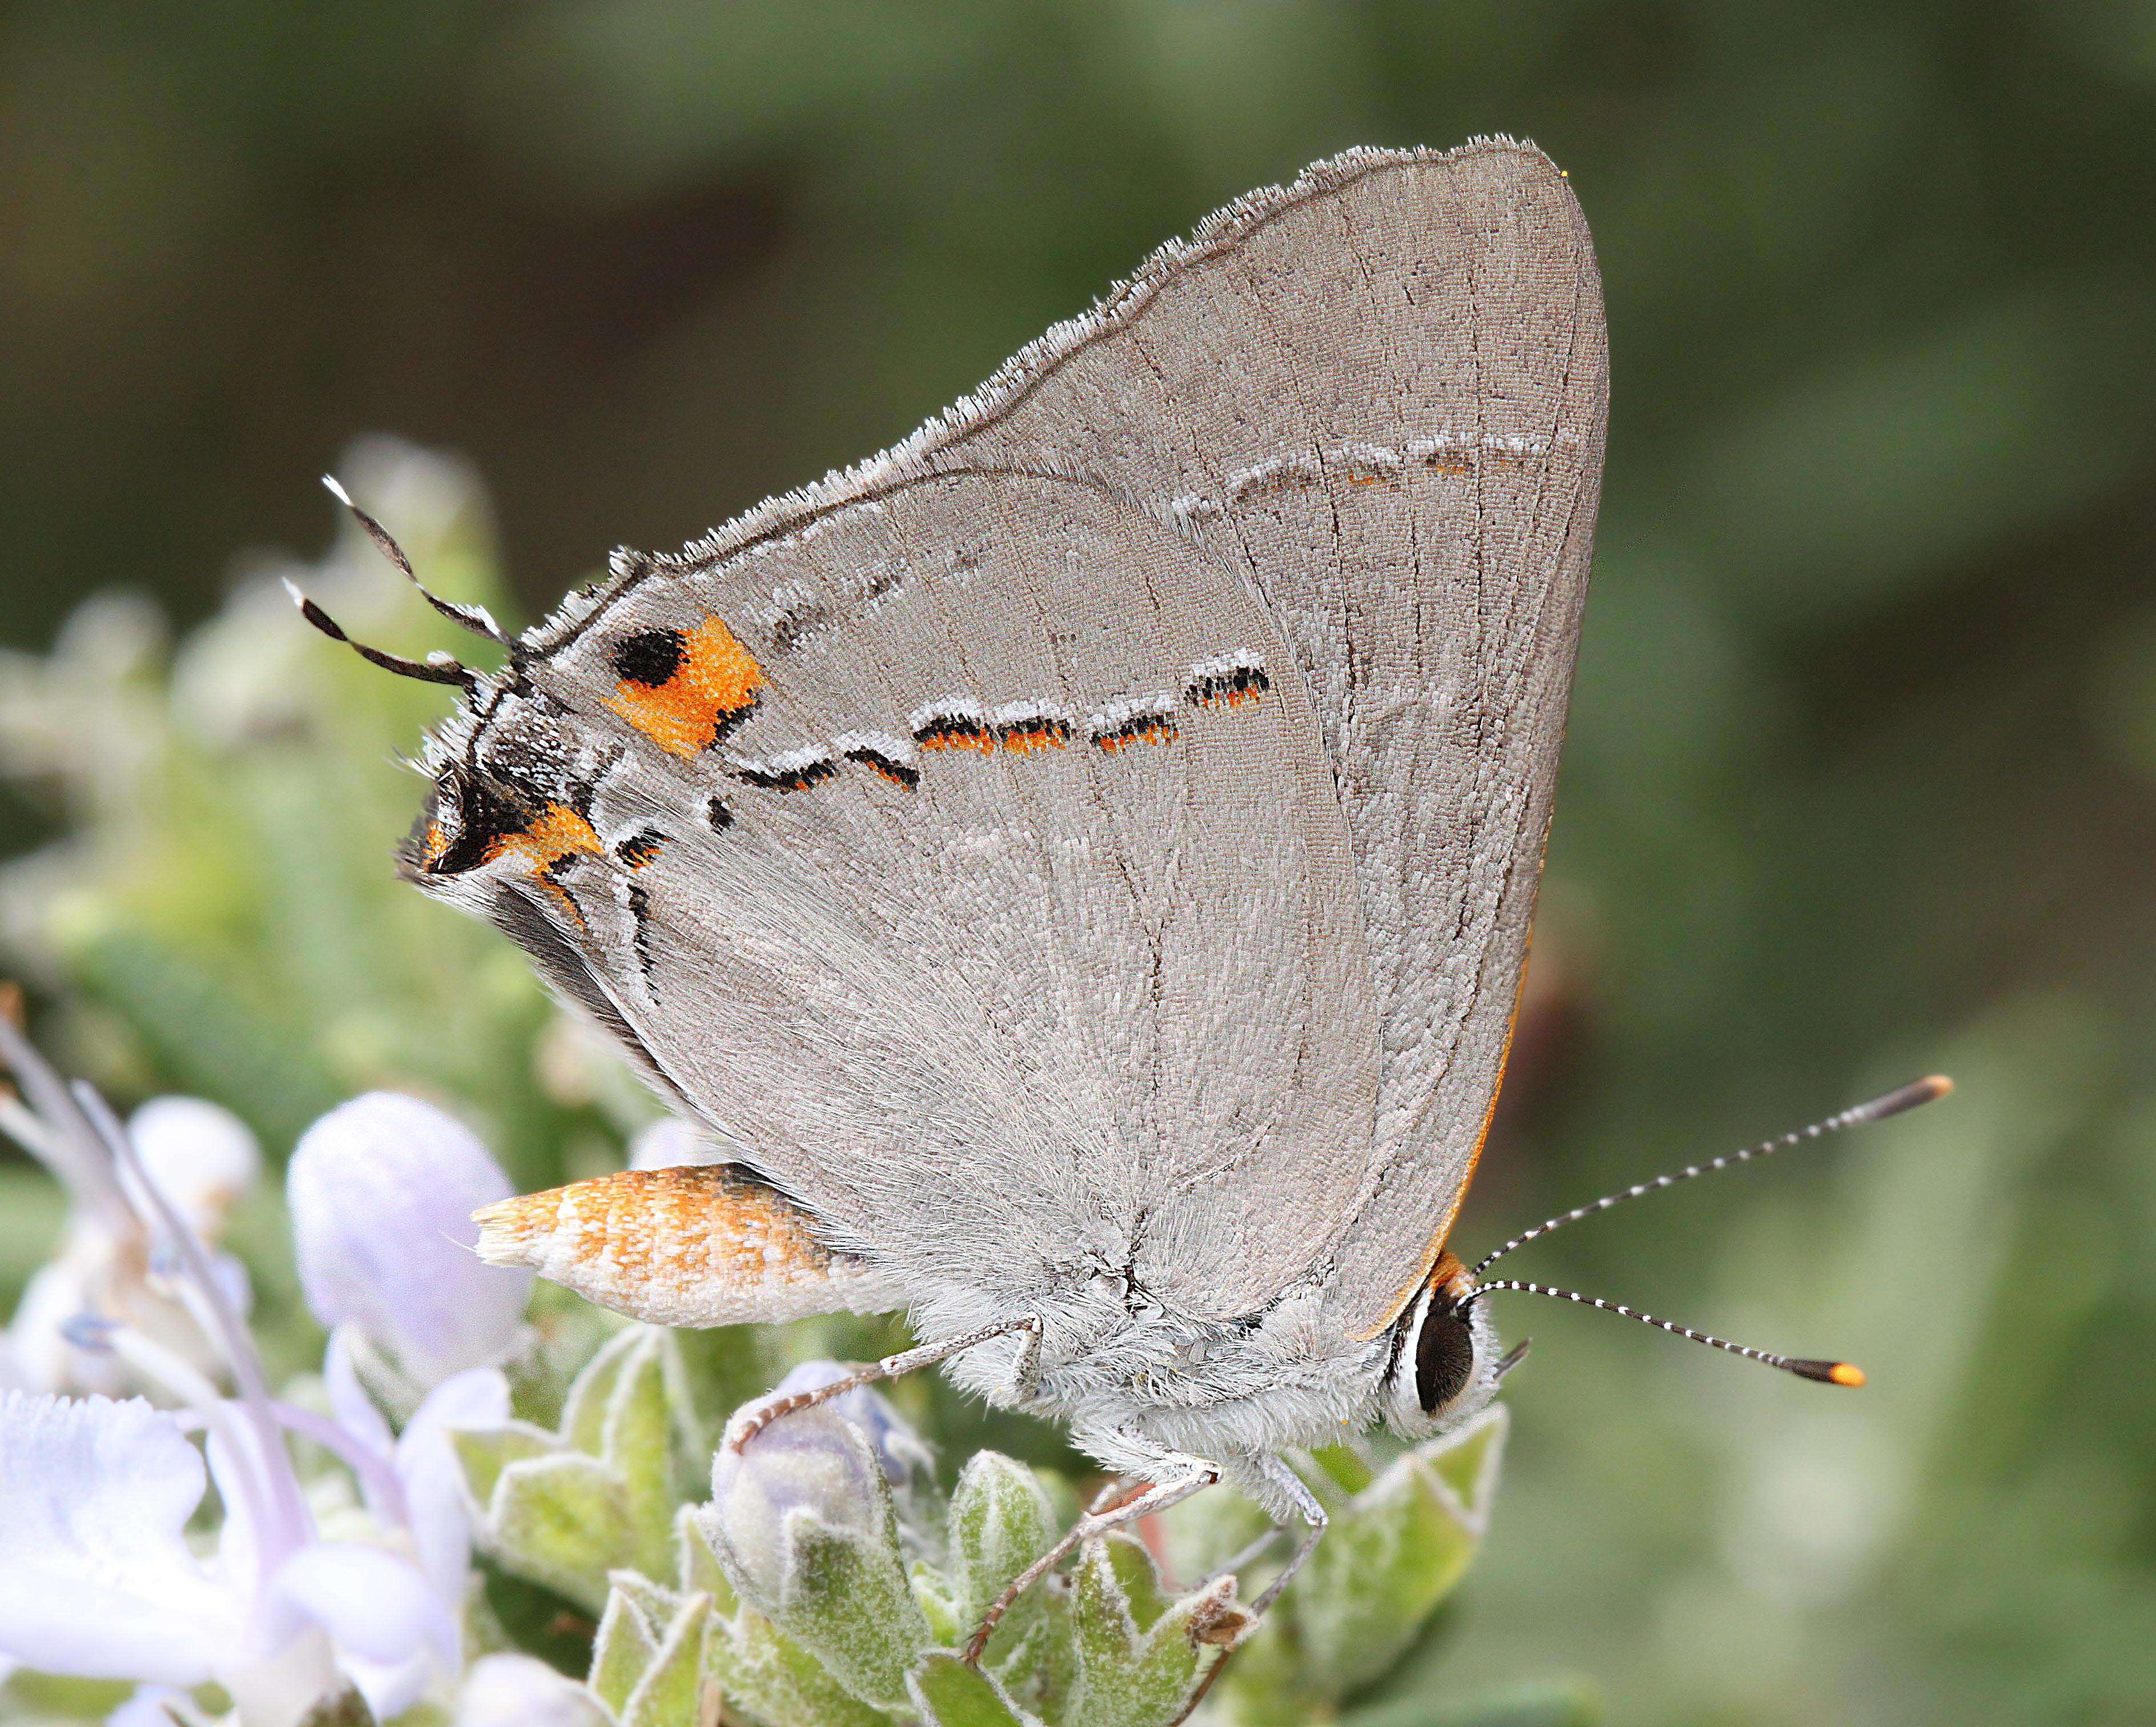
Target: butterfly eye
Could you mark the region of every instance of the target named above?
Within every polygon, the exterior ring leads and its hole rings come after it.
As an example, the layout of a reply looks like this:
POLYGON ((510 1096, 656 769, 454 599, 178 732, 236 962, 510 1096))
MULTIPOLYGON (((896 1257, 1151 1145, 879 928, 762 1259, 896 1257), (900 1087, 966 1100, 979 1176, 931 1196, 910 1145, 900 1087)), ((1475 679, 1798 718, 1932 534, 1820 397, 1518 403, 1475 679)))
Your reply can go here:
POLYGON ((1440 1297, 1432 1301, 1415 1340, 1415 1378, 1418 1402, 1425 1415, 1434 1415, 1460 1395, 1471 1375, 1475 1356, 1474 1337, 1470 1327, 1452 1303, 1440 1297))

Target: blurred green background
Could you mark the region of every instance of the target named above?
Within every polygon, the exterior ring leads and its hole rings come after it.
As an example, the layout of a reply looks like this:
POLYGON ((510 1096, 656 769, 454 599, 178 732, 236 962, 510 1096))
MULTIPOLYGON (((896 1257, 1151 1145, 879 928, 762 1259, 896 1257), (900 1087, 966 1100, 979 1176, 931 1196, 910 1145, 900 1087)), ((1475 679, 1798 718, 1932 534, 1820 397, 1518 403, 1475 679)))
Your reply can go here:
MULTIPOLYGON (((1922 1115, 1616 1216, 1519 1256, 1514 1267, 1773 1348, 1851 1355, 1874 1375, 1857 1395, 1797 1384, 1589 1313, 1511 1297, 1502 1324, 1533 1335, 1493 1539, 1424 1662, 1430 1697, 1582 1680, 1620 1724, 2145 1722, 2156 1713, 2156 7, 2128 1, 1442 3, 483 3, 33 1, 0 17, 0 639, 3 963, 32 985, 47 1042, 126 1097, 179 1085, 241 1108, 280 1154, 313 1111, 365 1083, 399 1082, 455 1102, 527 1183, 602 1165, 637 1106, 557 1028, 506 946, 392 884, 386 855, 418 794, 387 762, 441 705, 307 640, 259 574, 296 548, 346 620, 409 651, 444 638, 337 522, 314 476, 335 465, 445 588, 531 619, 621 542, 668 549, 762 496, 892 441, 1219 203, 1343 146, 1532 136, 1570 170, 1599 244, 1612 332, 1614 409, 1599 555, 1524 1035, 1459 1246, 1475 1252, 1548 1211, 1940 1067, 1962 1090, 1922 1115)), ((54 1205, 20 1165, 0 1169, 0 1276, 16 1284, 49 1242, 54 1205)), ((281 1290, 268 1226, 255 1231, 270 1306, 281 1290)))

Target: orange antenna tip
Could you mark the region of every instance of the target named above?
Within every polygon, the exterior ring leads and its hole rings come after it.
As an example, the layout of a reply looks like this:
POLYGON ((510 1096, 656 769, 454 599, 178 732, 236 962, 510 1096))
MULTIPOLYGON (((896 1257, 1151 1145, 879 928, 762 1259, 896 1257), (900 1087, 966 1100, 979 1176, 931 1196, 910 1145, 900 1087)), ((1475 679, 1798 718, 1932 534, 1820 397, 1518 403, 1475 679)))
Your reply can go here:
POLYGON ((1840 1361, 1789 1358, 1780 1362, 1788 1370, 1808 1380, 1854 1388, 1863 1386, 1867 1381, 1866 1374, 1854 1364, 1840 1361))
POLYGON ((1910 1082, 1873 1099, 1849 1113, 1864 1122, 1876 1122, 1939 1100, 1949 1095, 1954 1088, 1951 1080, 1942 1075, 1932 1075, 1910 1082))

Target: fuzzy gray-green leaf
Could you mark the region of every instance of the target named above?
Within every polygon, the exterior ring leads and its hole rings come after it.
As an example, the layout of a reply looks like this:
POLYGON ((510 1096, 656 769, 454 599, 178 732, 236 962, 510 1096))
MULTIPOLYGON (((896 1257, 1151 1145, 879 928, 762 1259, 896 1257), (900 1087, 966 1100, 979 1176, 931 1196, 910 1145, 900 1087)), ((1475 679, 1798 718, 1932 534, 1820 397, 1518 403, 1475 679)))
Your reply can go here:
POLYGON ((850 1531, 837 1531, 807 1513, 795 1513, 788 1519, 788 1540, 796 1566, 795 1581, 778 1622, 791 1636, 811 1650, 854 1695, 886 1708, 906 1703, 906 1673, 930 1642, 928 1627, 908 1586, 894 1539, 872 1543, 850 1531))
POLYGON ((502 1565, 557 1591, 598 1616, 607 1604, 608 1572, 638 1561, 626 1493, 619 1476, 597 1460, 574 1452, 517 1461, 501 1472, 480 1533, 502 1565))
POLYGON ((733 1612, 738 1599, 731 1581, 726 1577, 699 1520, 701 1508, 685 1504, 677 1510, 675 1521, 675 1577, 680 1591, 688 1594, 701 1593, 711 1596, 715 1611, 724 1616, 733 1612))
POLYGON ((1170 1601, 1146 1548, 1132 1538, 1116 1534, 1083 1545, 1072 1577, 1071 1613, 1076 1646, 1076 1678, 1060 1727, 1158 1727, 1176 1719, 1215 1652, 1194 1640, 1194 1632, 1213 1635, 1224 1605, 1222 1591, 1208 1591, 1170 1601))
POLYGON ((892 1717, 850 1694, 811 1654, 752 1607, 745 1605, 727 1618, 714 1615, 706 1626, 703 1673, 716 1680, 722 1695, 741 1713, 764 1727, 887 1727, 892 1717))
POLYGON ((666 1334, 657 1328, 639 1326, 624 1334, 626 1339, 606 1402, 601 1435, 601 1455, 622 1480, 634 1566, 650 1576, 667 1575, 672 1558, 675 1502, 672 1478, 671 1431, 663 1362, 666 1334))
POLYGON ((596 1634, 588 1683, 593 1694, 617 1718, 658 1655, 663 1620, 654 1621, 643 1603, 629 1592, 616 1587, 609 1596, 596 1634))
POLYGON ((644 1327, 630 1325, 613 1334, 577 1375, 567 1394, 561 1423, 561 1442, 594 1457, 604 1455, 610 1401, 629 1359, 644 1346, 644 1327))
POLYGON ((647 1669, 619 1714, 624 1727, 697 1727, 703 1681, 703 1655, 706 1627, 711 1617, 711 1598, 699 1594, 682 1602, 665 1629, 664 1637, 647 1669))
MULTIPOLYGON (((957 1642, 967 1638, 1004 1590, 1054 1543, 1057 1532, 1050 1498, 1032 1469, 998 1453, 983 1451, 968 1461, 952 1493, 947 1516, 949 1559, 944 1578, 950 1593, 942 1604, 949 1622, 937 1627, 939 1635, 957 1642)), ((1035 1589, 1021 1596, 998 1627, 986 1658, 992 1666, 1019 1647, 1041 1612, 1042 1592, 1035 1589)))
POLYGON ((557 1441, 543 1429, 522 1422, 511 1422, 495 1428, 450 1430, 449 1437, 473 1498, 483 1507, 492 1499, 502 1471, 513 1462, 548 1454, 558 1448, 557 1441))
POLYGON ((1413 1639, 1429 1615, 1465 1575, 1486 1525, 1487 1503, 1501 1460, 1506 1416, 1501 1405, 1490 1409, 1460 1431, 1424 1444, 1396 1460, 1339 1514, 1282 1606, 1292 1616, 1294 1637, 1305 1678, 1322 1695, 1337 1699, 1383 1673, 1413 1639), (1455 1489, 1453 1478, 1466 1482, 1476 1498, 1472 1504, 1455 1489))
POLYGON ((932 1727, 1041 1727, 1038 1718, 1018 1709, 989 1675, 967 1665, 947 1651, 928 1653, 909 1677, 908 1683, 915 1707, 932 1727))

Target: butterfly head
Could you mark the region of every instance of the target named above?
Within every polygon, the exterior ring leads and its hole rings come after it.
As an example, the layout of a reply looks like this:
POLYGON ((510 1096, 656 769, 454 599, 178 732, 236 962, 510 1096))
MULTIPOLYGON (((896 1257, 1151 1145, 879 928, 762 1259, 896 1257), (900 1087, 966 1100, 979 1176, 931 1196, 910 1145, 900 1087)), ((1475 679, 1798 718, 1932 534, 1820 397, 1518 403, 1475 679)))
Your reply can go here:
POLYGON ((1474 1284, 1467 1271, 1452 1254, 1441 1254, 1430 1277, 1394 1325, 1394 1345, 1382 1392, 1383 1420, 1401 1437, 1415 1441, 1457 1425, 1485 1407, 1495 1395, 1502 1375, 1517 1357, 1502 1355, 1496 1331, 1481 1303, 1465 1300, 1474 1284))

